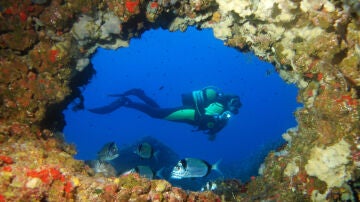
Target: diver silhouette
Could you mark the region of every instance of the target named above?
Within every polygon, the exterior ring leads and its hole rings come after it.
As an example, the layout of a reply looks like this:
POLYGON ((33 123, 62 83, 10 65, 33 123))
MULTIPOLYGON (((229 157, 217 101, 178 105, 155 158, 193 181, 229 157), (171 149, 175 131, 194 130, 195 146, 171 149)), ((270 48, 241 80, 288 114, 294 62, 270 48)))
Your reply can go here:
POLYGON ((113 94, 108 96, 118 97, 118 99, 108 105, 97 108, 89 109, 89 111, 98 114, 107 114, 121 107, 133 108, 142 112, 154 118, 167 120, 171 121, 187 123, 197 127, 197 131, 205 131, 205 133, 209 135, 209 140, 215 140, 216 134, 226 126, 228 121, 233 114, 238 114, 238 111, 242 104, 241 104, 239 96, 230 94, 224 94, 218 88, 210 86, 203 89, 194 91, 190 93, 182 94, 182 106, 171 108, 162 108, 152 99, 146 95, 142 89, 135 88, 127 91, 121 94, 113 94), (130 95, 138 97, 143 103, 133 101, 128 97, 130 95))

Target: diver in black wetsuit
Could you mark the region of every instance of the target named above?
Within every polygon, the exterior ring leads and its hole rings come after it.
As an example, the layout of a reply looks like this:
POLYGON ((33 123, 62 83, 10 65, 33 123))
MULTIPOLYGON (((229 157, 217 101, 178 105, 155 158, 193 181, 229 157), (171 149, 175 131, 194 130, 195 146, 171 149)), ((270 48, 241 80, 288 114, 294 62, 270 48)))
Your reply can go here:
POLYGON ((123 106, 124 107, 136 109, 145 113, 154 118, 163 119, 172 121, 188 123, 198 127, 197 131, 205 131, 209 136, 209 140, 214 140, 216 133, 225 127, 232 114, 238 114, 238 111, 241 106, 240 98, 236 95, 224 94, 217 88, 213 87, 208 87, 186 94, 182 94, 182 100, 183 106, 171 108, 162 108, 152 99, 145 95, 144 91, 140 89, 132 89, 120 94, 109 95, 119 98, 107 106, 91 109, 88 111, 99 114, 107 114, 123 106), (129 99, 129 95, 136 96, 145 103, 135 102, 129 99))

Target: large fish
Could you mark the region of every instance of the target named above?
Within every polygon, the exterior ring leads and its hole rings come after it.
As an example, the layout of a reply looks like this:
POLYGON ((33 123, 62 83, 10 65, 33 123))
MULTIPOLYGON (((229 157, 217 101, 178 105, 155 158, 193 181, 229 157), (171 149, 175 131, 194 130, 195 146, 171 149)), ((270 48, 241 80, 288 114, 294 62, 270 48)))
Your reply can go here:
POLYGON ((158 157, 158 152, 154 152, 154 150, 152 146, 148 143, 146 142, 142 142, 144 143, 139 144, 135 151, 133 152, 142 158, 145 159, 149 159, 153 157, 156 159, 158 158, 157 155, 158 157))
POLYGON ((211 171, 212 170, 214 170, 222 174, 218 166, 221 161, 216 162, 214 165, 212 165, 205 161, 200 159, 192 158, 187 158, 180 160, 177 164, 173 169, 171 173, 171 178, 175 179, 192 178, 203 177, 208 175, 211 171))
POLYGON ((117 146, 115 142, 109 142, 108 144, 107 142, 97 154, 98 159, 104 161, 109 161, 114 159, 118 157, 119 155, 118 147, 117 146))

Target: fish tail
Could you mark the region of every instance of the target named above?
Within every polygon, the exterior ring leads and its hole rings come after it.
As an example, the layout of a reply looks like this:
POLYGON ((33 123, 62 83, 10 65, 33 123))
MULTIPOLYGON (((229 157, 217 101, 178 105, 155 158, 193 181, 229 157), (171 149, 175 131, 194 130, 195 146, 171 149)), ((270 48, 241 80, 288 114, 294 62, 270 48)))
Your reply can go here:
POLYGON ((221 175, 223 175, 222 171, 220 170, 219 165, 221 163, 222 159, 219 159, 216 163, 211 166, 211 169, 216 171, 221 175))
POLYGON ((164 167, 163 167, 155 173, 155 176, 161 179, 165 179, 162 174, 164 169, 164 167))

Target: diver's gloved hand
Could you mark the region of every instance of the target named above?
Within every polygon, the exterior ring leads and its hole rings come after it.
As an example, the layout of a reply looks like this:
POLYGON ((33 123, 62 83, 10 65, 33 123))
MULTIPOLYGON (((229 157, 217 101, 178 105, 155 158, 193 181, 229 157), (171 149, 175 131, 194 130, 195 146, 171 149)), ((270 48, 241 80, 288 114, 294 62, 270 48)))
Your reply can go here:
POLYGON ((226 111, 219 115, 214 115, 213 118, 213 125, 210 129, 209 127, 207 133, 209 136, 209 140, 214 140, 215 138, 216 133, 217 133, 225 127, 228 121, 231 117, 231 113, 230 111, 226 111))
POLYGON ((227 123, 231 116, 231 113, 228 111, 223 112, 225 113, 214 115, 204 115, 200 117, 199 121, 198 130, 201 130, 205 132, 208 136, 209 140, 213 140, 215 139, 215 135, 225 127, 227 123))
POLYGON ((230 111, 227 111, 223 112, 223 113, 219 115, 215 115, 215 116, 214 118, 219 121, 226 121, 230 119, 231 117, 231 113, 230 111))

